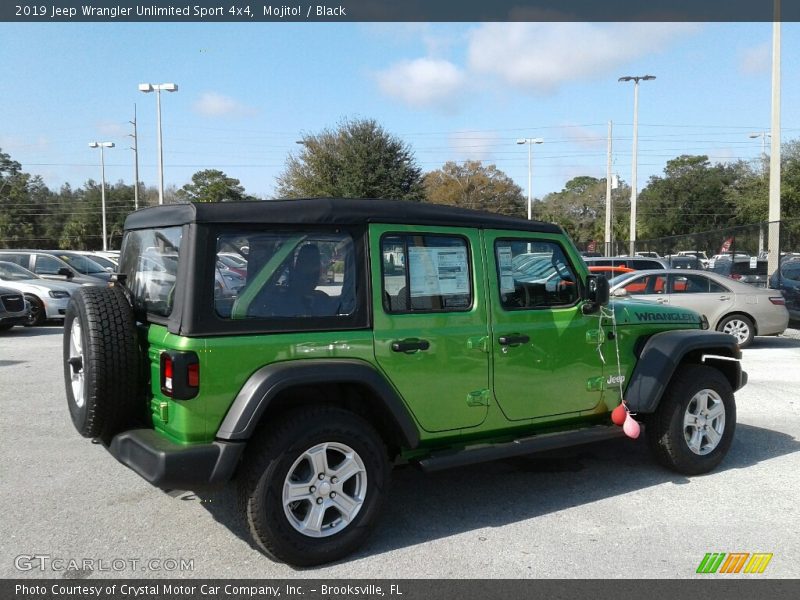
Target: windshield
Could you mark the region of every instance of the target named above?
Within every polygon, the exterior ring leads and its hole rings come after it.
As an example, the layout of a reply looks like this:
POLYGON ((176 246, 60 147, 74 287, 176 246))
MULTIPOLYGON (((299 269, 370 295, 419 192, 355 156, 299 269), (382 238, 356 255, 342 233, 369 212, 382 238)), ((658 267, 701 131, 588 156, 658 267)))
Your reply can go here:
POLYGON ((616 276, 609 280, 609 286, 613 287, 639 274, 641 274, 636 272, 636 271, 628 273, 624 273, 616 276))
POLYGON ((62 260, 79 272, 83 274, 108 273, 103 267, 93 260, 81 255, 77 255, 62 253, 54 253, 54 255, 62 260))
POLYGON ((117 266, 114 262, 107 258, 97 255, 90 255, 90 260, 98 264, 106 270, 110 268, 113 271, 115 271, 117 266))
POLYGON ((0 262, 0 280, 7 281, 18 281, 30 279, 38 279, 39 276, 28 270, 20 266, 13 263, 2 261, 4 262, 0 262))
POLYGON ((160 316, 170 316, 173 306, 182 233, 182 227, 171 227, 167 228, 130 231, 125 234, 122 247, 119 271, 127 277, 126 284, 132 295, 135 308, 160 316))

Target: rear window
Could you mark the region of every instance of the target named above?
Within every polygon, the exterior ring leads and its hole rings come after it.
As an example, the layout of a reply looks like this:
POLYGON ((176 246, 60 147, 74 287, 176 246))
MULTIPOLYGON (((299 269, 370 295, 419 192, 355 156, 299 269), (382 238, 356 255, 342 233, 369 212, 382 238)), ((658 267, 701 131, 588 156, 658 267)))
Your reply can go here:
POLYGON ((755 268, 752 268, 749 261, 741 261, 733 264, 732 273, 742 275, 767 275, 767 261, 757 261, 755 268))
POLYGON ((182 227, 165 228, 129 231, 125 235, 122 246, 119 272, 127 275, 126 284, 131 292, 135 308, 156 315, 165 317, 171 315, 174 299, 182 234, 182 227))

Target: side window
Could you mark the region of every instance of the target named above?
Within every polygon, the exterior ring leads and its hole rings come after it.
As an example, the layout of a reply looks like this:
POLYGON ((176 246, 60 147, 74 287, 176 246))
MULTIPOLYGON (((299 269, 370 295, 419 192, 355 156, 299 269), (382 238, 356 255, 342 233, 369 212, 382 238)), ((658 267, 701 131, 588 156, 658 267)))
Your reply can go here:
POLYGON ((261 231, 223 234, 217 238, 217 253, 214 268, 214 299, 216 312, 220 317, 238 319, 303 318, 336 318, 352 315, 356 309, 356 263, 353 240, 348 233, 261 231))
POLYGON ((623 287, 629 295, 641 295, 664 294, 666 291, 666 275, 652 274, 646 276, 635 278, 623 287))
POLYGON ((389 313, 466 311, 472 307, 472 278, 467 241, 457 236, 422 234, 394 234, 384 236, 381 241, 383 293, 383 308, 389 313))
POLYGON ((721 284, 711 280, 709 280, 710 292, 713 293, 728 293, 731 291, 721 284))
POLYGON ((501 305, 507 310, 532 309, 573 305, 579 298, 578 278, 560 246, 556 242, 515 239, 504 239, 495 241, 495 252, 498 271, 498 281, 501 305))
POLYGON ((37 255, 35 263, 35 273, 40 274, 53 275, 57 275, 60 268, 64 266, 56 259, 52 257, 44 255, 37 255))
POLYGON ((675 293, 679 294, 684 293, 692 294, 701 293, 709 293, 710 285, 709 287, 710 280, 704 277, 696 275, 687 275, 683 276, 675 275, 671 275, 671 293, 675 293))
POLYGON ((27 269, 30 267, 30 263, 28 255, 12 254, 8 255, 0 255, 0 260, 10 262, 18 265, 23 267, 27 269))

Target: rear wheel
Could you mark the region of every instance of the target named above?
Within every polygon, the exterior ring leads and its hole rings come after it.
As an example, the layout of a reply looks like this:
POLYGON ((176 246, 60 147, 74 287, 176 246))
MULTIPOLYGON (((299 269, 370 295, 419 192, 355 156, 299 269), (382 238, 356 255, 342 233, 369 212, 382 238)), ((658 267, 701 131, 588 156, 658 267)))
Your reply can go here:
POLYGON ((80 434, 86 437, 100 437, 106 443, 118 432, 141 422, 144 408, 139 385, 139 355, 134 318, 130 305, 120 288, 82 287, 70 300, 65 317, 63 345, 64 373, 68 405, 73 423, 80 434))
POLYGON ((741 349, 749 346, 752 342, 755 334, 755 330, 753 322, 749 317, 742 315, 732 315, 723 319, 718 325, 717 330, 734 336, 741 349))
POLYGON ((684 365, 677 370, 655 413, 648 419, 646 432, 649 444, 657 460, 666 467, 684 474, 693 475, 705 473, 712 470, 723 460, 731 445, 736 424, 736 408, 732 389, 727 379, 719 370, 703 365, 684 365))
POLYGON ((273 422, 252 441, 244 462, 240 488, 247 523, 256 544, 270 557, 298 566, 310 566, 337 560, 356 550, 366 539, 379 513, 388 483, 389 469, 386 448, 374 428, 360 416, 335 407, 309 407, 293 411, 273 422))

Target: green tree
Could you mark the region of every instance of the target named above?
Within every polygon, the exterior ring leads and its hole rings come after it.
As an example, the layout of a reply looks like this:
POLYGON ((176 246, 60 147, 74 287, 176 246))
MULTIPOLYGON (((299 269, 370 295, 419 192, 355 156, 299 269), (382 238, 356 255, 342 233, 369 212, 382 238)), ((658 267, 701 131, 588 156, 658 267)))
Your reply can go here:
POLYGON ((342 121, 335 130, 325 130, 315 135, 303 136, 302 149, 297 155, 289 154, 284 172, 276 179, 278 196, 288 198, 315 197, 356 197, 413 200, 418 201, 424 198, 420 171, 409 147, 400 140, 386 132, 375 120, 342 121))
POLYGON ((251 199, 245 194, 245 190, 238 179, 228 177, 224 172, 214 169, 209 169, 196 172, 192 177, 192 181, 176 192, 176 196, 179 201, 190 202, 214 202, 237 201, 251 199))
POLYGON ((487 211, 522 217, 526 214, 522 190, 510 177, 493 165, 484 166, 480 161, 466 161, 462 164, 448 162, 440 169, 427 173, 423 180, 427 201, 433 203, 487 211))
POLYGON ((721 164, 711 165, 706 155, 695 156, 683 155, 667 162, 663 177, 653 176, 639 197, 639 239, 654 238, 719 229, 737 224, 737 207, 728 192, 744 174, 734 166, 721 164))
MULTIPOLYGON (((566 230, 576 243, 583 244, 592 241, 602 242, 605 238, 605 230, 606 180, 588 176, 580 176, 569 180, 561 191, 546 195, 541 201, 534 204, 534 215, 537 219, 558 224, 566 230)), ((623 184, 612 190, 612 240, 620 241, 628 238, 628 224, 630 187, 623 184)))

